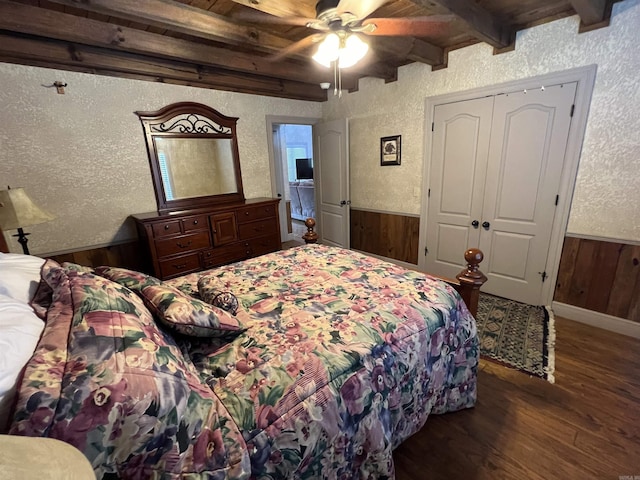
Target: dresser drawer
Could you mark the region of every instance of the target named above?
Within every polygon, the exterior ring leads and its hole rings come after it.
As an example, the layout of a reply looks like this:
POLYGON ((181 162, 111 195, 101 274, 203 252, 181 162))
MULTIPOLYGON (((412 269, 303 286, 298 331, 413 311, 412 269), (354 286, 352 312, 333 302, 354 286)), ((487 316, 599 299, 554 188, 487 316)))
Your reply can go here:
POLYGON ((267 219, 238 225, 239 236, 240 240, 245 240, 278 232, 278 226, 276 223, 275 218, 271 218, 267 219))
POLYGON ((277 206, 273 204, 269 205, 266 205, 250 207, 246 207, 238 210, 238 223, 244 223, 276 216, 276 210, 277 206))
POLYGON ((162 260, 159 262, 161 277, 165 279, 200 270, 201 266, 199 253, 194 253, 167 260, 162 260))
POLYGON ((247 243, 243 242, 242 244, 237 244, 220 247, 214 249, 201 252, 203 268, 210 268, 246 259, 251 256, 251 248, 247 243))
POLYGON ((160 258, 176 254, 189 252, 209 247, 211 244, 209 233, 208 231, 201 231, 201 232, 165 239, 161 239, 156 242, 156 250, 158 258, 160 258))
POLYGON ((189 217, 181 220, 182 228, 184 233, 188 233, 194 231, 208 229, 208 220, 207 215, 199 215, 201 216, 189 217))
POLYGON ((152 224, 153 233, 155 237, 160 237, 172 235, 179 234, 181 233, 180 224, 180 220, 173 220, 164 222, 152 224))
POLYGON ((278 235, 269 235, 269 236, 257 238, 252 239, 247 242, 251 251, 251 256, 258 256, 280 250, 281 246, 278 235))

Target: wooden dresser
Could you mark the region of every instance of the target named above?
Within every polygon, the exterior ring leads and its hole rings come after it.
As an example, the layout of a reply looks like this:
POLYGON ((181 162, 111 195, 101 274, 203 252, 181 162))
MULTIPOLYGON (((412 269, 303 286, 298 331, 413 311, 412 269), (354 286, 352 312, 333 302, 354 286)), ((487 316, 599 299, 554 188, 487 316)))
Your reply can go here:
POLYGON ((137 225, 141 246, 148 254, 148 270, 162 280, 246 259, 279 250, 281 246, 278 213, 278 199, 266 198, 258 198, 206 208, 161 214, 154 212, 133 215, 137 225))

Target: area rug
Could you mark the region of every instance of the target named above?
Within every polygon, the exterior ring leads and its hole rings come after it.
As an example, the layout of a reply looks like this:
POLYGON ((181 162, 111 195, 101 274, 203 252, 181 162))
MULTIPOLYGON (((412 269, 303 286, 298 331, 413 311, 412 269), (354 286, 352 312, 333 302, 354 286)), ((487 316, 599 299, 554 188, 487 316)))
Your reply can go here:
POLYGON ((481 293, 476 319, 480 341, 480 351, 482 356, 510 367, 547 380, 554 384, 554 377, 555 361, 554 357, 555 335, 553 312, 547 307, 529 305, 487 294, 481 293))

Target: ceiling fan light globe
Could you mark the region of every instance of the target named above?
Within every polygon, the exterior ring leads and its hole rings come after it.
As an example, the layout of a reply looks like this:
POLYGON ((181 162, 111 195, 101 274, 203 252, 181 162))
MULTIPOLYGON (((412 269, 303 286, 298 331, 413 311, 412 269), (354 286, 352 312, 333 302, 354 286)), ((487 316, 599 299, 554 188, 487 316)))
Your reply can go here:
POLYGON ((334 33, 332 33, 327 35, 318 48, 312 58, 317 62, 326 67, 330 67, 332 62, 336 61, 338 59, 340 52, 340 38, 334 33))
POLYGON ((331 66, 331 60, 329 60, 326 56, 322 55, 320 51, 317 51, 312 57, 314 61, 327 68, 331 66))
POLYGON ((351 35, 345 40, 344 48, 340 50, 338 62, 338 66, 341 68, 348 68, 354 65, 362 59, 367 53, 369 48, 368 44, 356 35, 351 35))

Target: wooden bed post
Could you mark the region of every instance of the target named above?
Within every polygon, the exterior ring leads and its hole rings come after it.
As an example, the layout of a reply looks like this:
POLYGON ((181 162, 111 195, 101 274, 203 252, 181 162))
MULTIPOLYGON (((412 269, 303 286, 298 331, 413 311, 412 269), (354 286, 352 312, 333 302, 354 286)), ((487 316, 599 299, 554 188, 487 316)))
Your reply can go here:
POLYGON ((459 283, 458 291, 465 302, 469 310, 475 317, 477 314, 480 290, 481 286, 487 281, 487 277, 480 271, 478 266, 484 257, 483 253, 479 249, 471 248, 465 252, 464 257, 467 262, 467 268, 459 273, 456 277, 459 283))
POLYGON ((312 218, 308 218, 305 220, 305 224, 307 227, 307 231, 302 237, 306 244, 317 243, 318 238, 318 234, 314 230, 315 224, 316 226, 316 221, 312 218))

